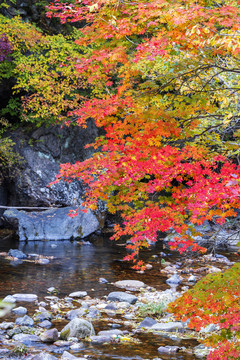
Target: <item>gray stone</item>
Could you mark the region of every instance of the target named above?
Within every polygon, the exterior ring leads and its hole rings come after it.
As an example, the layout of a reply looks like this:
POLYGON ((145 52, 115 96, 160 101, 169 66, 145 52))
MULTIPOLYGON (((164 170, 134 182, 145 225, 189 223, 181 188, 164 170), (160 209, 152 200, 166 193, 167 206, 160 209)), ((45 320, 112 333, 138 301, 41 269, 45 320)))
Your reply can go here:
POLYGON ((198 358, 206 358, 208 354, 209 354, 211 350, 210 348, 203 345, 203 344, 199 344, 201 345, 196 346, 193 351, 194 355, 198 358))
POLYGON ((0 329, 5 330, 12 329, 14 327, 14 323, 12 322, 4 322, 0 323, 0 329))
POLYGON ((13 340, 17 341, 24 344, 24 345, 29 346, 37 342, 40 342, 40 340, 39 336, 35 335, 25 334, 17 334, 13 336, 13 340))
POLYGON ((107 282, 109 281, 104 278, 99 278, 99 283, 109 283, 107 282))
POLYGON ((178 352, 180 348, 177 346, 161 346, 158 348, 158 352, 160 353, 171 354, 176 353, 178 352))
POLYGON ((137 301, 138 300, 136 296, 134 295, 129 294, 125 292, 111 292, 108 296, 107 300, 110 301, 127 302, 131 304, 135 304, 137 301))
POLYGON ((16 303, 16 299, 11 295, 7 295, 2 301, 8 303, 16 303))
POLYGON ((78 292, 74 292, 70 294, 69 293, 69 297, 71 297, 76 298, 74 297, 78 298, 82 298, 86 296, 87 296, 87 292, 85 291, 76 291, 78 292))
POLYGON ((131 291, 141 290, 139 289, 143 288, 147 286, 141 281, 135 280, 121 280, 123 281, 118 281, 114 283, 114 285, 120 288, 123 288, 127 290, 133 290, 131 291))
POLYGON ((47 330, 40 335, 40 338, 42 342, 48 343, 52 343, 58 340, 58 330, 56 328, 52 328, 54 329, 47 330))
POLYGON ((94 344, 99 344, 108 343, 112 342, 113 338, 112 336, 108 335, 99 335, 95 336, 90 336, 91 343, 94 344))
POLYGON ((27 309, 24 307, 21 306, 13 309, 12 308, 12 312, 17 315, 25 315, 27 313, 27 309))
POLYGON ((215 331, 219 329, 220 328, 216 325, 214 324, 210 324, 205 327, 200 329, 200 333, 210 333, 215 331))
POLYGON ((51 320, 53 316, 52 315, 50 312, 45 310, 46 311, 43 311, 39 313, 34 316, 34 320, 37 321, 41 322, 45 320, 51 320))
POLYGON ((79 339, 81 339, 95 334, 94 328, 90 322, 86 320, 78 318, 75 318, 69 322, 62 330, 60 334, 60 338, 64 340, 66 340, 71 337, 75 337, 79 339))
POLYGON ((139 324, 138 328, 149 328, 158 323, 157 322, 157 321, 149 317, 147 317, 139 324))
POLYGON ((109 304, 107 304, 104 309, 107 310, 111 310, 115 311, 117 308, 115 304, 111 303, 109 304))
POLYGON ((52 324, 50 321, 46 320, 45 320, 41 322, 37 325, 43 328, 49 328, 53 325, 52 324))
POLYGON ((14 294, 13 297, 16 301, 23 302, 31 302, 36 301, 38 297, 36 296, 38 295, 32 294, 14 294))
POLYGON ((101 315, 100 311, 96 309, 89 309, 89 311, 87 315, 86 314, 86 318, 91 319, 95 319, 100 317, 101 315))
POLYGON ((27 257, 28 256, 21 251, 17 249, 10 249, 8 253, 8 256, 10 256, 20 259, 26 259, 27 257))
POLYGON ((188 282, 196 282, 197 280, 195 276, 193 275, 192 275, 188 278, 188 282))
MULTIPOLYGON (((1 357, 8 354, 10 351, 9 349, 3 348, 1 349, 0 350, 0 355, 1 357)), ((8 356, 7 358, 9 358, 8 356)))
POLYGON ((180 278, 177 274, 172 275, 168 280, 166 280, 167 285, 168 284, 175 284, 177 285, 181 283, 182 282, 180 278))
POLYGON ((183 324, 180 322, 169 322, 167 323, 157 323, 150 327, 152 328, 149 329, 156 331, 163 331, 168 332, 175 331, 181 329, 183 329, 183 324))
POLYGON ((36 262, 41 265, 46 265, 50 263, 50 260, 48 259, 41 258, 36 262))
POLYGON ((41 353, 36 355, 31 358, 31 360, 56 360, 58 359, 54 356, 46 352, 41 352, 41 353))
POLYGON ((32 318, 27 315, 23 316, 25 317, 20 317, 16 319, 15 323, 18 325, 25 326, 33 326, 34 324, 34 322, 32 318))
POLYGON ((96 335, 101 336, 110 336, 123 335, 123 331, 122 331, 118 329, 112 329, 110 330, 105 330, 98 332, 98 334, 96 335))
POLYGON ((61 357, 61 360, 70 360, 79 359, 67 351, 64 351, 61 357))
POLYGON ((96 231, 99 227, 99 223, 95 215, 90 210, 86 213, 79 211, 77 216, 73 218, 68 216, 69 211, 73 209, 72 207, 64 207, 66 208, 52 209, 38 212, 34 211, 30 212, 23 211, 19 211, 15 209, 7 210, 4 212, 4 216, 10 223, 15 224, 17 223, 17 230, 20 241, 41 240, 43 239, 48 240, 61 240, 73 238, 83 238, 96 231))
POLYGON ((57 291, 55 287, 51 287, 47 289, 48 293, 53 293, 54 294, 55 293, 56 295, 57 291))
POLYGON ((77 317, 81 317, 85 315, 88 311, 88 309, 82 307, 77 309, 71 310, 66 314, 67 319, 71 320, 77 317))

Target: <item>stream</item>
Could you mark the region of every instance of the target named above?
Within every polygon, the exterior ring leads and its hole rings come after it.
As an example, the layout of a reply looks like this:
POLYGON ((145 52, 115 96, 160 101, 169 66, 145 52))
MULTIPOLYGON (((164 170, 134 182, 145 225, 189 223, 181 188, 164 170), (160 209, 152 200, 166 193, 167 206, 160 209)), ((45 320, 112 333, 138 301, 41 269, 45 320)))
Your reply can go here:
MULTIPOLYGON (((83 241, 79 242, 75 241, 32 241, 27 243, 11 241, 0 241, 0 252, 6 252, 10 249, 18 249, 27 254, 36 254, 51 257, 48 264, 39 264, 22 260, 12 261, 5 257, 0 256, 1 277, 0 286, 0 300, 8 295, 19 293, 26 293, 37 294, 39 302, 44 300, 49 294, 47 289, 54 287, 57 291, 57 296, 62 299, 75 291, 86 291, 91 298, 103 298, 113 291, 120 291, 111 283, 121 280, 139 280, 159 291, 163 291, 170 288, 166 283, 168 276, 160 273, 161 264, 160 249, 157 245, 144 253, 145 259, 153 267, 142 274, 132 270, 129 263, 121 261, 125 254, 125 247, 110 241, 108 235, 102 236, 93 235, 83 241), (108 283, 100 283, 99 278, 107 279, 108 283)), ((84 356, 90 359, 110 360, 115 359, 127 360, 156 359, 192 360, 197 358, 191 353, 162 354, 159 355, 157 350, 159 346, 176 345, 176 339, 171 341, 171 337, 146 332, 137 334, 138 344, 119 344, 97 345, 85 344, 80 353, 74 353, 75 356, 84 356)), ((198 345, 198 341, 190 339, 182 340, 177 339, 177 346, 189 348, 198 345)), ((106 330, 106 322, 99 320, 93 321, 95 331, 106 330)), ((181 256, 165 251, 167 255, 166 260, 175 263, 181 260, 181 256)), ((36 306, 31 303, 17 304, 27 307, 30 317, 36 310, 36 306)), ((60 359, 61 355, 57 354, 50 345, 41 344, 41 347, 60 359)), ((15 321, 16 315, 10 314, 1 319, 1 321, 15 321)), ((56 326, 60 331, 66 323, 59 322, 56 326)), ((182 286, 187 284, 183 282, 182 286)), ((2 345, 0 341, 0 350, 2 345)))

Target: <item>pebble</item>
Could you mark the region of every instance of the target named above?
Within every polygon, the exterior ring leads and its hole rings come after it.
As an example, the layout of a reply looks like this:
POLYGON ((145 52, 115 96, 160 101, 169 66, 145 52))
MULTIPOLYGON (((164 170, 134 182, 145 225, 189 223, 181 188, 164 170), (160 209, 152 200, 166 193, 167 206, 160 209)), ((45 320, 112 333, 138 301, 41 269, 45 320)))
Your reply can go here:
POLYGON ((78 298, 82 298, 86 296, 87 296, 87 292, 85 291, 76 291, 78 292, 74 292, 70 294, 69 293, 69 297, 75 298, 74 297, 78 298))
POLYGON ((25 317, 20 317, 16 319, 15 323, 16 325, 27 326, 33 326, 34 324, 34 322, 32 318, 27 315, 23 316, 25 317))
POLYGON ((7 295, 2 301, 4 302, 11 303, 16 303, 16 299, 11 295, 7 295))
POLYGON ((181 283, 182 281, 180 277, 176 274, 173 275, 167 280, 166 281, 167 284, 175 284, 177 285, 181 283))
POLYGON ((27 312, 27 308, 21 306, 13 309, 12 308, 12 312, 17 315, 25 315, 27 312))

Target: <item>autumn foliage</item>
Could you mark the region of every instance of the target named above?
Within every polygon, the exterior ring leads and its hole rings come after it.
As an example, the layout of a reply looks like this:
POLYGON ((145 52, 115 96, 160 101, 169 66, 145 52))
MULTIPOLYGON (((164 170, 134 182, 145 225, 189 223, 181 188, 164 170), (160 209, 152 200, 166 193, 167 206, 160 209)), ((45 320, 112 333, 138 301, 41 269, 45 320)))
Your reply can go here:
POLYGON ((239 67, 239 46, 240 10, 237 0, 216 6, 214 2, 205 0, 191 1, 143 1, 133 2, 102 0, 96 2, 86 0, 68 4, 56 1, 49 6, 48 16, 58 16, 63 23, 70 22, 81 27, 81 36, 76 40, 81 56, 71 60, 68 66, 74 62, 79 75, 79 81, 89 93, 79 99, 79 107, 69 112, 69 125, 72 121, 84 127, 88 118, 93 118, 98 126, 104 128, 105 134, 92 145, 96 151, 90 159, 72 164, 62 164, 58 179, 70 180, 77 178, 88 184, 85 205, 95 210, 99 197, 106 202, 110 213, 121 212, 124 226, 115 225, 114 240, 126 235, 132 239, 128 246, 133 252, 125 258, 133 260, 137 267, 143 266, 137 259, 140 248, 157 239, 159 231, 165 232, 170 229, 177 234, 171 245, 175 249, 180 243, 180 252, 190 249, 205 251, 193 242, 194 224, 202 224, 206 219, 222 224, 226 218, 236 215, 235 209, 240 207, 240 167, 236 164, 239 154, 239 67))
POLYGON ((169 310, 175 314, 176 318, 185 321, 190 318, 189 327, 198 331, 210 324, 216 324, 218 330, 212 335, 207 337, 205 342, 216 349, 208 355, 208 360, 219 360, 240 359, 240 305, 239 301, 240 293, 240 263, 236 263, 234 266, 223 273, 210 274, 200 281, 191 289, 169 306, 169 310))

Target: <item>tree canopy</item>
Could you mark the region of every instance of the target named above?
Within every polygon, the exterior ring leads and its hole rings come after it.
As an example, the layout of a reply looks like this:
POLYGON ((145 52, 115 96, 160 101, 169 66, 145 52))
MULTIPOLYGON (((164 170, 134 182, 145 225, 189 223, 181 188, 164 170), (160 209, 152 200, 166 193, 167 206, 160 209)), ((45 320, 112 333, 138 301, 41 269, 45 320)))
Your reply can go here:
POLYGON ((97 2, 85 0, 68 4, 57 1, 49 6, 48 16, 60 17, 62 23, 71 22, 81 27, 81 37, 76 40, 81 56, 76 59, 72 58, 66 66, 71 66, 74 61, 81 85, 88 90, 88 95, 79 98, 79 107, 69 112, 69 120, 83 127, 88 118, 93 118, 98 126, 104 128, 105 135, 98 138, 92 146, 97 150, 93 157, 83 162, 74 164, 62 164, 58 180, 79 178, 88 184, 85 205, 95 210, 99 198, 103 199, 112 213, 121 211, 124 226, 116 225, 114 240, 126 235, 131 237, 131 243, 127 246, 134 251, 126 257, 133 260, 138 268, 143 264, 137 260, 137 256, 140 248, 157 239, 159 231, 165 232, 170 229, 177 234, 172 243, 174 249, 180 244, 180 251, 191 249, 205 251, 193 242, 194 225, 209 220, 222 224, 226 218, 236 215, 235 209, 239 208, 240 183, 239 150, 239 75, 239 45, 240 9, 237 1, 217 3, 205 0, 191 1, 121 1, 101 0, 97 2))

